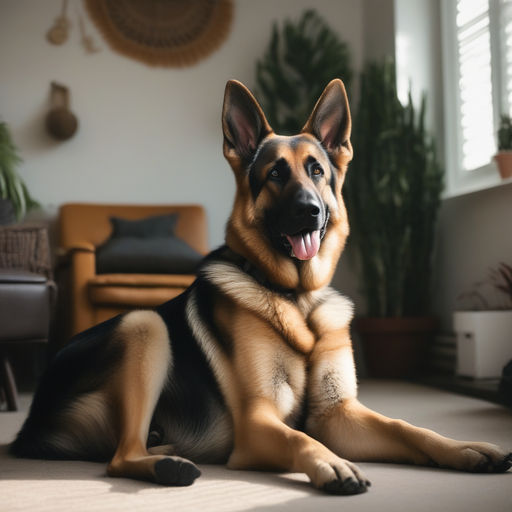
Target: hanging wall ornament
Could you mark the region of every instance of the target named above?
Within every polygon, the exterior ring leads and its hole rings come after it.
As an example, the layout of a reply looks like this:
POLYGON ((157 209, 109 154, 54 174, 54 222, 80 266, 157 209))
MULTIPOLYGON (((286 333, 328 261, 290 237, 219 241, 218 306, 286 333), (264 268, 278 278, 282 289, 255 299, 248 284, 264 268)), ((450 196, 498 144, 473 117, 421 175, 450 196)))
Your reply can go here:
POLYGON ((51 108, 46 117, 46 127, 49 134, 54 138, 61 141, 71 138, 75 133, 78 127, 78 119, 73 113, 70 108, 70 88, 52 81, 50 97, 51 108))
POLYGON ((62 4, 61 13, 55 20, 53 26, 48 30, 47 35, 47 40, 51 43, 55 45, 60 45, 64 44, 67 40, 69 36, 69 31, 71 23, 67 15, 67 0, 63 0, 62 4))
POLYGON ((79 14, 79 25, 81 36, 81 42, 83 47, 87 53, 92 54, 101 51, 101 50, 96 44, 94 40, 90 34, 88 34, 82 15, 79 14))
POLYGON ((232 0, 85 0, 88 12, 105 39, 113 49, 127 56, 153 66, 183 67, 193 65, 213 53, 224 41, 229 33, 233 12, 232 0))

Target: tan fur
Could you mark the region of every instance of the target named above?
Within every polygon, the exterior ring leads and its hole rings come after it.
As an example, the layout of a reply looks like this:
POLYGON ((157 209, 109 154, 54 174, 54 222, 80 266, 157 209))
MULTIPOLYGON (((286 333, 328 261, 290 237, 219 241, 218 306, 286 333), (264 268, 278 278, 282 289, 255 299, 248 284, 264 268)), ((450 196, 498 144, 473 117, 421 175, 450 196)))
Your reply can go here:
MULTIPOLYGON (((327 288, 322 291, 321 297, 322 303, 309 314, 308 321, 317 338, 327 333, 339 330, 346 330, 350 324, 353 314, 353 303, 347 298, 331 289, 327 288)), ((338 338, 338 343, 341 341, 338 338)))
MULTIPOLYGON (((341 193, 347 166, 352 157, 350 112, 343 84, 336 79, 324 90, 303 130, 307 137, 323 139, 338 172, 335 191, 325 186, 318 191, 331 213, 327 232, 315 258, 298 263, 275 251, 264 235, 263 212, 276 197, 275 185, 269 184, 255 202, 251 202, 248 179, 242 160, 233 147, 231 125, 224 124, 225 141, 224 152, 234 171, 237 182, 237 191, 232 214, 228 223, 226 240, 229 247, 256 265, 275 284, 297 291, 296 306, 284 306, 285 300, 232 269, 213 268, 209 277, 239 308, 230 311, 230 331, 235 347, 233 363, 241 396, 240 408, 233 410, 236 443, 228 465, 235 468, 273 468, 305 472, 315 486, 344 493, 344 482, 354 480, 358 485, 348 493, 366 490, 367 480, 353 464, 344 458, 434 464, 468 470, 477 468, 488 459, 491 468, 504 460, 504 454, 494 445, 458 442, 398 420, 389 419, 362 406, 357 400, 357 383, 349 331, 352 309, 350 301, 326 288, 332 276, 349 232, 347 216, 341 193), (309 408, 306 428, 312 437, 292 429, 286 424, 287 416, 307 391, 309 408), (331 118, 338 118, 335 110, 326 109, 337 95, 344 104, 339 116, 344 128, 332 128, 331 118), (305 354, 287 353, 286 344, 305 354), (307 350, 301 349, 300 339, 307 339, 307 350), (281 390, 272 388, 272 382, 281 382, 281 390)), ((274 135, 259 106, 247 89, 239 83, 230 83, 225 91, 224 118, 229 114, 231 90, 236 89, 252 104, 261 124, 262 143, 271 138, 284 144, 276 158, 285 157, 293 180, 305 189, 312 186, 302 168, 305 156, 310 152, 328 168, 324 155, 318 155, 316 144, 300 143, 292 152, 285 138, 274 135)), ((267 173, 272 163, 261 171, 267 173)))
MULTIPOLYGON (((351 463, 342 459, 309 436, 287 426, 295 421, 311 375, 307 370, 307 360, 305 356, 288 347, 281 332, 276 330, 262 312, 256 310, 255 305, 247 308, 247 296, 240 291, 248 285, 242 281, 238 294, 232 293, 233 287, 221 288, 231 296, 234 303, 223 327, 228 328, 234 343, 234 351, 231 364, 235 368, 238 403, 232 411, 234 423, 235 442, 228 466, 234 468, 282 469, 306 472, 316 486, 322 487, 339 474, 349 478, 358 478, 367 481, 361 472, 351 463)), ((310 310, 315 301, 312 297, 304 297, 303 308, 310 310)))
POLYGON ((241 405, 243 410, 253 400, 262 398, 272 401, 280 418, 285 422, 296 414, 305 390, 306 362, 303 356, 282 342, 284 341, 265 320, 256 317, 252 312, 240 308, 233 312, 230 319, 231 329, 235 343, 233 362, 238 374, 238 384, 241 390, 241 405))
POLYGON ((318 323, 319 336, 309 357, 285 350, 284 339, 241 302, 238 310, 230 311, 229 322, 235 346, 232 364, 235 370, 239 399, 237 407, 232 410, 235 429, 235 445, 227 466, 234 468, 273 469, 305 472, 315 486, 322 488, 334 480, 355 479, 366 484, 366 478, 358 468, 348 460, 387 461, 420 464, 432 464, 471 471, 490 458, 496 463, 504 455, 496 446, 483 443, 463 443, 446 438, 428 430, 412 426, 401 420, 389 419, 362 406, 357 400, 357 384, 348 327, 351 310, 350 303, 339 296, 331 295, 331 302, 313 309, 309 314, 312 323, 318 323), (287 425, 307 388, 309 402, 309 411, 306 434, 292 429, 287 425), (336 306, 340 308, 336 319, 328 321, 327 314, 336 317, 336 306), (324 326, 321 322, 322 317, 327 321, 324 326))
POLYGON ((211 282, 216 284, 227 296, 240 305, 254 313, 274 327, 293 348, 306 354, 312 350, 315 339, 299 309, 290 302, 259 284, 253 279, 234 265, 215 263, 208 266, 205 274, 211 282))
POLYGON ((51 435, 48 441, 62 451, 75 456, 84 451, 89 453, 96 452, 110 451, 114 449, 117 441, 117 437, 112 416, 106 394, 101 392, 87 394, 76 399, 69 408, 61 414, 59 423, 61 427, 51 435))
MULTIPOLYGON (((223 110, 224 153, 234 172, 237 188, 233 209, 227 226, 226 243, 236 257, 243 257, 266 278, 260 282, 230 260, 211 260, 202 268, 202 276, 215 290, 211 328, 201 319, 197 286, 188 293, 185 319, 215 378, 228 409, 211 420, 213 424, 192 453, 209 452, 220 455, 232 446, 229 468, 268 468, 306 473, 314 486, 334 493, 351 494, 365 491, 369 482, 359 469, 347 459, 432 464, 466 470, 506 471, 507 457, 496 445, 460 442, 373 412, 359 403, 350 332, 353 305, 349 300, 328 287, 349 231, 341 190, 352 151, 350 140, 351 121, 345 90, 341 80, 332 80, 319 99, 299 138, 293 139, 275 135, 255 99, 241 83, 228 81, 223 110), (303 262, 275 249, 265 231, 265 210, 279 198, 278 185, 269 181, 256 199, 252 198, 247 167, 263 141, 272 141, 277 157, 286 159, 291 180, 305 190, 315 189, 331 215, 324 225, 326 232, 317 255, 303 262), (321 163, 326 173, 314 183, 303 167, 309 155, 321 163), (308 406, 305 432, 295 429, 305 402, 308 406), (330 184, 331 172, 336 173, 335 186, 330 184)), ((173 379, 173 362, 167 325, 156 312, 142 311, 127 314, 118 327, 113 340, 124 349, 121 364, 107 388, 80 398, 63 416, 63 421, 81 433, 87 428, 118 445, 107 470, 110 475, 177 483, 173 471, 188 461, 172 456, 175 446, 165 445, 146 450, 149 424, 158 399, 168 379, 173 379)), ((187 485, 196 477, 189 464, 178 483, 187 485)), ((273 163, 267 161, 261 172, 268 173, 273 163)), ((63 439, 61 443, 72 445, 77 439, 63 439)))
MULTIPOLYGON (((254 219, 254 211, 247 212, 247 203, 242 197, 237 195, 231 216, 226 227, 226 243, 236 252, 263 269, 266 274, 272 276, 275 283, 285 288, 294 289, 298 287, 300 283, 299 274, 296 267, 290 259, 285 257, 274 250, 269 241, 261 237, 261 223, 256 224, 250 219, 254 219)), ((244 186, 248 188, 248 178, 245 178, 244 186)))
POLYGON ((429 430, 413 426, 402 420, 388 418, 368 409, 355 399, 351 399, 337 405, 329 412, 323 422, 311 427, 311 432, 335 452, 355 461, 383 461, 427 465, 435 465, 468 471, 476 470, 481 464, 496 463, 505 456, 497 446, 487 443, 463 442, 447 438, 429 430))
POLYGON ((141 479, 154 480, 154 464, 164 456, 159 455, 149 455, 146 448, 150 419, 163 386, 169 375, 168 371, 172 366, 169 338, 166 326, 159 315, 150 311, 136 311, 126 315, 119 326, 116 334, 117 342, 123 344, 125 350, 122 365, 118 372, 110 390, 111 395, 117 406, 120 427, 117 449, 107 469, 109 476, 129 476, 141 479))
MULTIPOLYGON (((237 170, 239 163, 235 163, 235 173, 238 177, 238 187, 233 209, 227 226, 226 241, 229 246, 262 269, 277 284, 285 288, 309 290, 316 290, 328 285, 331 280, 349 232, 346 212, 341 195, 341 186, 349 158, 344 153, 339 159, 340 170, 337 183, 336 196, 327 185, 321 190, 322 198, 329 207, 331 215, 331 226, 323 242, 319 253, 313 260, 303 262, 299 270, 289 258, 276 252, 266 238, 262 236, 263 228, 263 219, 260 214, 266 205, 266 198, 264 193, 257 203, 253 205, 249 192, 248 176, 237 170)), ((296 180, 306 182, 302 168, 302 163, 307 155, 313 156, 323 164, 324 168, 329 169, 328 161, 325 156, 319 152, 312 139, 312 144, 302 143, 293 153, 285 145, 276 158, 285 158, 291 166, 296 180)), ((266 138, 286 141, 287 137, 271 134, 266 138)))

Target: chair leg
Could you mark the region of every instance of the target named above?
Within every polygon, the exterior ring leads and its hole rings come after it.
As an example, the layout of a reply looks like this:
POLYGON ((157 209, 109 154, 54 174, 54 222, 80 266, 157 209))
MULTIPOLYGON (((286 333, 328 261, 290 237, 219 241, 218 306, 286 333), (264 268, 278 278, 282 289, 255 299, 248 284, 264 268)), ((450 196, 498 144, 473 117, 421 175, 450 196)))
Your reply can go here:
POLYGON ((18 397, 16 385, 13 372, 8 358, 3 354, 0 359, 0 370, 1 384, 4 390, 7 404, 8 411, 18 411, 18 397))

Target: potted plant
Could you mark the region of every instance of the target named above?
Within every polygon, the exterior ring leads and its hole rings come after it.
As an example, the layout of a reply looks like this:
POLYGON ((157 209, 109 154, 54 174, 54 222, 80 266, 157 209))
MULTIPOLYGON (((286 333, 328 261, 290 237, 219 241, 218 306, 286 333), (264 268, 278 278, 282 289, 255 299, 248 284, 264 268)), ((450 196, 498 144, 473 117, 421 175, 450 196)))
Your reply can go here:
POLYGON ((500 119, 500 123, 497 135, 498 135, 498 152, 494 157, 498 167, 502 179, 511 178, 512 176, 512 121, 510 115, 501 115, 500 119))
POLYGON ((402 377, 416 372, 427 342, 432 335, 436 325, 429 308, 431 264, 435 228, 442 189, 444 173, 437 160, 434 144, 425 127, 425 97, 418 111, 414 106, 410 94, 406 105, 401 104, 397 95, 394 61, 386 60, 379 63, 369 63, 362 72, 360 86, 360 99, 354 122, 352 141, 354 148, 354 159, 348 172, 345 192, 351 228, 349 243, 356 251, 363 291, 367 306, 367 317, 356 319, 355 326, 362 339, 368 371, 373 377, 402 377))
POLYGON ((22 161, 12 140, 7 124, 4 122, 0 122, 0 224, 6 224, 23 218, 27 210, 39 205, 30 195, 25 184, 17 172, 17 167, 22 161))
POLYGON ((270 42, 262 58, 257 62, 256 73, 257 82, 256 95, 266 113, 270 124, 277 133, 285 135, 299 133, 327 83, 334 78, 342 78, 348 91, 352 76, 349 47, 327 24, 315 10, 306 10, 296 24, 287 19, 281 27, 274 23, 270 42))
POLYGON ((463 294, 459 298, 465 310, 454 312, 454 328, 457 338, 457 365, 456 370, 458 375, 476 378, 499 378, 506 363, 512 359, 512 266, 505 263, 500 263, 497 268, 491 269, 487 280, 476 283, 471 291, 463 294))

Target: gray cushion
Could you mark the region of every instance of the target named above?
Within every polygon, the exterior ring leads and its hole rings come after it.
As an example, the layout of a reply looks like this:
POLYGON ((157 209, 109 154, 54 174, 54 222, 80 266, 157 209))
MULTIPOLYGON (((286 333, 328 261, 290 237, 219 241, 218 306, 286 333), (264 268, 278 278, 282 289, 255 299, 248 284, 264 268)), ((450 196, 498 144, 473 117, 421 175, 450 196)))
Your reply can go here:
POLYGON ((133 237, 123 237, 111 238, 96 251, 96 270, 98 274, 107 273, 140 273, 163 274, 190 274, 194 273, 198 264, 203 257, 180 238, 174 236, 145 238, 141 238, 133 237))
POLYGON ((140 219, 132 220, 116 217, 111 217, 110 219, 113 229, 111 238, 129 237, 148 238, 169 236, 174 234, 176 224, 178 218, 178 214, 167 214, 163 215, 150 216, 140 219))

